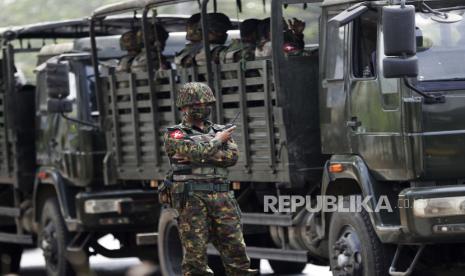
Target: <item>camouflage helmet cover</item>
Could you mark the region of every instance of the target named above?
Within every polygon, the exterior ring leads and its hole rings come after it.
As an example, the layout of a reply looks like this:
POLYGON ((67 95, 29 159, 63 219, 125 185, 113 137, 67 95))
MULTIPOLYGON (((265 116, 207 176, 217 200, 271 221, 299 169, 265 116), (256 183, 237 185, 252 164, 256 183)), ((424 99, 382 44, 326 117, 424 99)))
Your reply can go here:
POLYGON ((141 50, 141 46, 140 41, 137 36, 137 32, 135 30, 131 30, 122 34, 120 40, 120 46, 122 50, 131 51, 139 51, 141 50))
POLYGON ((190 82, 183 85, 180 89, 177 96, 176 105, 179 108, 190 105, 206 103, 207 104, 214 103, 216 100, 212 90, 209 86, 203 83, 197 82, 190 82))

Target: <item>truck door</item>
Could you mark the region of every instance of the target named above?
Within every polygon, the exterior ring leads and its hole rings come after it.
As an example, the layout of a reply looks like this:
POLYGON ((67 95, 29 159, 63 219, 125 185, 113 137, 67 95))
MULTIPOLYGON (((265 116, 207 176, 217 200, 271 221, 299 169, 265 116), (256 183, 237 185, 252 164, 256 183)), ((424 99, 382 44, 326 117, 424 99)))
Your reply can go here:
POLYGON ((365 161, 370 169, 375 171, 388 180, 402 179, 406 177, 406 156, 402 138, 400 102, 400 92, 398 80, 394 79, 384 79, 381 69, 382 56, 384 52, 380 24, 380 11, 369 10, 354 20, 349 25, 348 57, 349 101, 349 112, 346 122, 346 128, 349 132, 350 142, 353 153, 361 156, 365 161))

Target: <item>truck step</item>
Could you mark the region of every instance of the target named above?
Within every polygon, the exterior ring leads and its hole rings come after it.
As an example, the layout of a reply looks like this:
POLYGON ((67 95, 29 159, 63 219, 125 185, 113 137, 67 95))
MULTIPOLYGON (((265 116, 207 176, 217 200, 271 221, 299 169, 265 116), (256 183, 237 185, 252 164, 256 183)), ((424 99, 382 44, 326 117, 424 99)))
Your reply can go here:
POLYGON ((10 207, 0 207, 0 216, 15 217, 19 217, 21 212, 20 208, 10 207))
POLYGON ((264 225, 271 226, 289 226, 293 225, 293 220, 292 215, 284 214, 274 214, 252 213, 242 213, 241 220, 242 224, 264 225))
POLYGON ((32 245, 33 243, 33 239, 32 235, 24 235, 9 233, 0 232, 0 242, 12 243, 28 245, 32 245))
MULTIPOLYGON (((250 258, 262 259, 275 260, 308 263, 308 252, 303 250, 290 250, 273 248, 255 247, 251 247, 247 246, 246 250, 249 257, 250 258)), ((207 249, 207 253, 211 255, 219 255, 218 251, 213 245, 209 244, 207 249)))
POLYGON ((138 233, 136 236, 136 244, 139 245, 156 245, 158 242, 158 233, 154 232, 155 233, 138 233))

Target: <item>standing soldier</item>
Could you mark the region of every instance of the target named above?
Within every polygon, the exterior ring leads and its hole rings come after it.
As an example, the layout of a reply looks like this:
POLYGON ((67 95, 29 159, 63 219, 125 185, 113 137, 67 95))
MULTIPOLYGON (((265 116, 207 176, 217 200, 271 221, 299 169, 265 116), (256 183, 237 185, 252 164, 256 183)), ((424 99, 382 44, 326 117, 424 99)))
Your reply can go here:
POLYGON ((250 260, 246 254, 240 219, 240 211, 233 192, 229 190, 229 184, 226 167, 232 166, 237 162, 238 156, 237 146, 231 137, 234 127, 224 130, 222 126, 214 124, 207 120, 211 112, 211 105, 215 102, 215 98, 210 87, 202 83, 187 83, 180 89, 176 103, 183 113, 183 118, 181 124, 170 127, 164 135, 165 150, 170 160, 172 172, 173 183, 171 188, 172 204, 179 214, 178 220, 180 237, 184 251, 182 267, 183 275, 214 275, 207 263, 207 244, 211 241, 215 247, 219 250, 227 275, 255 275, 255 271, 250 269, 250 260))

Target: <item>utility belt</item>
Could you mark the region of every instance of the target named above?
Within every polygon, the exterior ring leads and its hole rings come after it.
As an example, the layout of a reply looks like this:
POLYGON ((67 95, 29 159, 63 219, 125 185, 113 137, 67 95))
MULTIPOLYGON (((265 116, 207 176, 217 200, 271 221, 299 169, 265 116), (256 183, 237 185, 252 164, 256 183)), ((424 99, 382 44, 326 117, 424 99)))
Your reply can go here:
POLYGON ((229 192, 230 186, 230 182, 228 181, 216 182, 202 182, 188 181, 184 183, 184 194, 187 194, 192 195, 192 193, 196 191, 209 192, 229 192))

